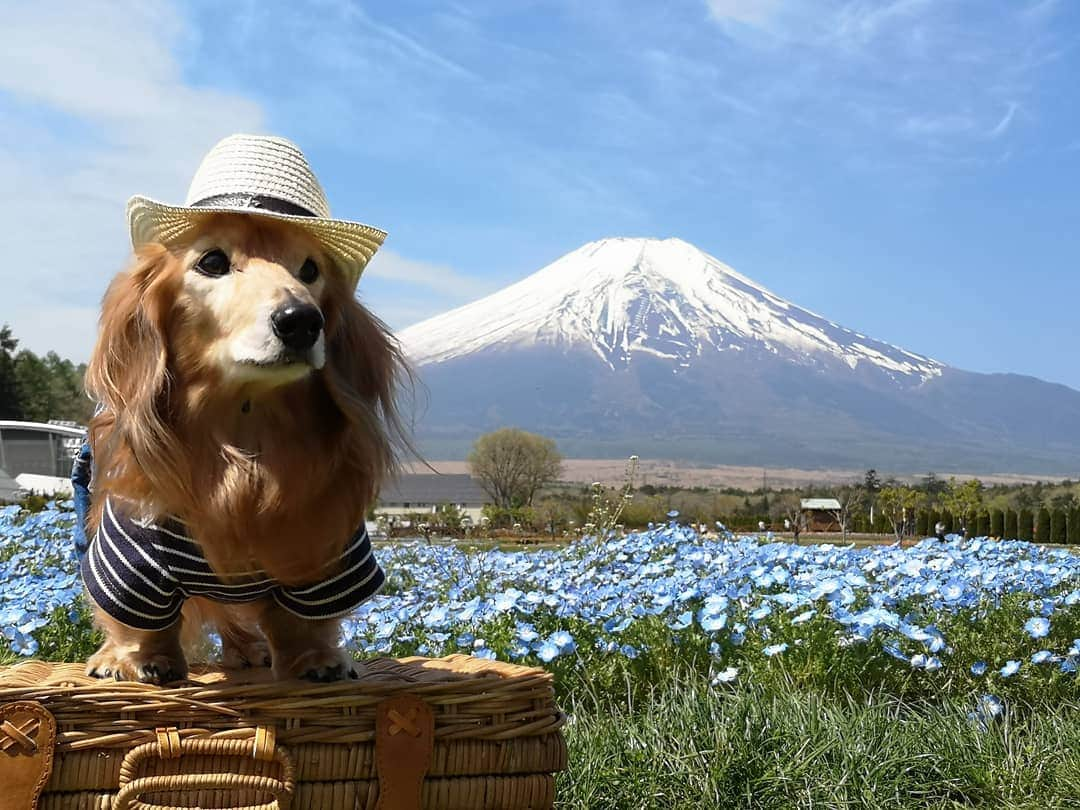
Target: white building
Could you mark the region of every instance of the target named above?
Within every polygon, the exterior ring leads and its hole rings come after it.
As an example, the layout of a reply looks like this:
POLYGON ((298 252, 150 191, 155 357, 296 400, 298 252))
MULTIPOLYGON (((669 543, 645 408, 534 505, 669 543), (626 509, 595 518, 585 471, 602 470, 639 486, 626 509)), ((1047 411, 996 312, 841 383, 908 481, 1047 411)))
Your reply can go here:
POLYGON ((380 494, 375 511, 377 515, 389 517, 402 517, 418 514, 435 514, 442 505, 452 504, 475 523, 480 522, 483 507, 491 501, 474 477, 464 474, 403 474, 396 480, 387 483, 380 494))

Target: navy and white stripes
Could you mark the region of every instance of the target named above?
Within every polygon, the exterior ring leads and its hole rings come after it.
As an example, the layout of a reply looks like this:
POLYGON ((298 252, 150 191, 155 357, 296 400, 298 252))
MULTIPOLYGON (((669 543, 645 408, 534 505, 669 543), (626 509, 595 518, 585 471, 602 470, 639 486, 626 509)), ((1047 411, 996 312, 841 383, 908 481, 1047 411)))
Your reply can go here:
POLYGON ((282 607, 305 619, 324 619, 346 614, 374 595, 383 585, 386 577, 375 559, 366 528, 361 526, 323 580, 303 587, 285 587, 261 571, 253 571, 243 578, 222 582, 209 566, 198 544, 189 537, 182 523, 167 520, 164 525, 139 523, 115 509, 112 500, 107 498, 99 528, 81 562, 83 578, 92 600, 114 620, 139 630, 161 630, 175 622, 186 597, 203 596, 220 602, 246 602, 270 596, 282 607))

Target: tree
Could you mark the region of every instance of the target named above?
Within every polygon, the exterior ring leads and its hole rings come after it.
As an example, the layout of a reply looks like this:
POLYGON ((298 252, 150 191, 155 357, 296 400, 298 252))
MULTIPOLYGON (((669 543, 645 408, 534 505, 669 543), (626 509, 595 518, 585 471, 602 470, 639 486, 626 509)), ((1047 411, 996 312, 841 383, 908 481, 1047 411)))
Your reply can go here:
POLYGON ((18 396, 18 391, 15 373, 14 355, 18 347, 18 340, 14 338, 10 326, 5 324, 0 329, 0 419, 14 419, 18 420, 23 418, 18 396))
POLYGON ((1019 539, 1019 524, 1018 513, 1012 508, 1005 510, 1004 531, 1002 538, 1012 540, 1019 539))
POLYGON ((968 524, 970 514, 977 511, 981 507, 983 498, 983 485, 979 479, 971 479, 962 483, 951 477, 942 498, 943 506, 961 521, 965 535, 970 536, 974 531, 976 527, 968 524))
POLYGON ((991 520, 990 513, 984 510, 977 513, 976 520, 977 529, 976 534, 980 537, 987 537, 991 536, 991 520))
POLYGON ((1000 509, 992 509, 990 515, 990 527, 989 536, 999 538, 1004 537, 1004 512, 1000 509))
POLYGON ((1018 539, 1030 542, 1034 539, 1034 515, 1030 509, 1021 509, 1018 515, 1018 530, 1017 535, 1018 539))
POLYGON ((1048 509, 1042 507, 1037 513, 1035 529, 1035 541, 1041 544, 1045 544, 1050 542, 1051 532, 1050 521, 1051 523, 1051 515, 1048 509))
POLYGON ((1057 508, 1052 511, 1050 523, 1050 542, 1056 544, 1063 544, 1067 543, 1067 514, 1064 510, 1057 508))
POLYGON ((856 487, 844 487, 834 490, 833 495, 839 504, 839 509, 829 510, 840 526, 842 534, 842 540, 846 543, 850 520, 852 511, 856 510, 862 501, 863 492, 856 487))
POLYGON ((876 501, 876 496, 883 486, 875 468, 870 468, 865 474, 863 484, 866 500, 870 515, 870 522, 873 523, 874 517, 874 509, 876 501))
POLYGON ((482 436, 476 440, 468 458, 469 469, 499 509, 509 509, 531 505, 536 493, 545 485, 557 479, 561 472, 562 459, 553 440, 518 429, 505 428, 482 436))
POLYGON ((878 507, 882 516, 887 519, 898 542, 909 532, 909 527, 912 523, 923 497, 922 493, 909 487, 885 487, 878 493, 878 507))
POLYGON ((924 538, 931 535, 930 528, 928 520, 929 516, 928 512, 921 508, 917 513, 915 527, 915 532, 916 536, 924 538))
POLYGON ((1067 542, 1071 545, 1080 545, 1080 507, 1071 510, 1068 517, 1067 534, 1067 542))

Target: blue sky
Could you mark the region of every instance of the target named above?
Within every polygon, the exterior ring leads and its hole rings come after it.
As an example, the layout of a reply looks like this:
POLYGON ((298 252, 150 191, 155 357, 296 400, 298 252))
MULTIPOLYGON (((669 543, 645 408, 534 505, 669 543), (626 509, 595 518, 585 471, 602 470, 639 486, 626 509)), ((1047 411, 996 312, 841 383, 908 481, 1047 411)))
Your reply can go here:
POLYGON ((1080 388, 1080 4, 1065 0, 683 0, 679 2, 466 2, 28 3, 0 0, 6 46, 0 54, 0 205, 7 261, 0 264, 0 315, 30 347, 84 359, 90 350, 99 295, 126 255, 123 203, 134 192, 180 202, 199 158, 218 138, 235 131, 274 132, 304 147, 327 191, 335 214, 384 227, 391 237, 360 283, 361 297, 398 328, 513 282, 587 241, 611 235, 682 237, 797 303, 852 328, 963 368, 1031 374, 1080 388))

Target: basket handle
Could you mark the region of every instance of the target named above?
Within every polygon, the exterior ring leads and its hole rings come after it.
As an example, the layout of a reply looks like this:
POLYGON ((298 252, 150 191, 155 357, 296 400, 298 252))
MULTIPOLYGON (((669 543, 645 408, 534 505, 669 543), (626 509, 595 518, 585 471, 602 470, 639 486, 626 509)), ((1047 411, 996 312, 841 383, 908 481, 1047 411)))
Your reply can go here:
POLYGON ((233 810, 287 810, 295 789, 295 767, 286 749, 275 744, 274 728, 259 726, 251 739, 202 738, 181 740, 177 729, 173 727, 156 729, 157 740, 135 747, 125 757, 121 765, 118 792, 114 800, 113 810, 192 810, 182 805, 161 805, 144 802, 139 797, 145 793, 179 792, 207 789, 247 790, 272 795, 272 799, 264 803, 233 808, 233 810), (215 773, 188 773, 136 777, 141 764, 148 759, 176 759, 186 755, 250 757, 265 762, 275 762, 280 766, 281 778, 255 774, 215 773))

